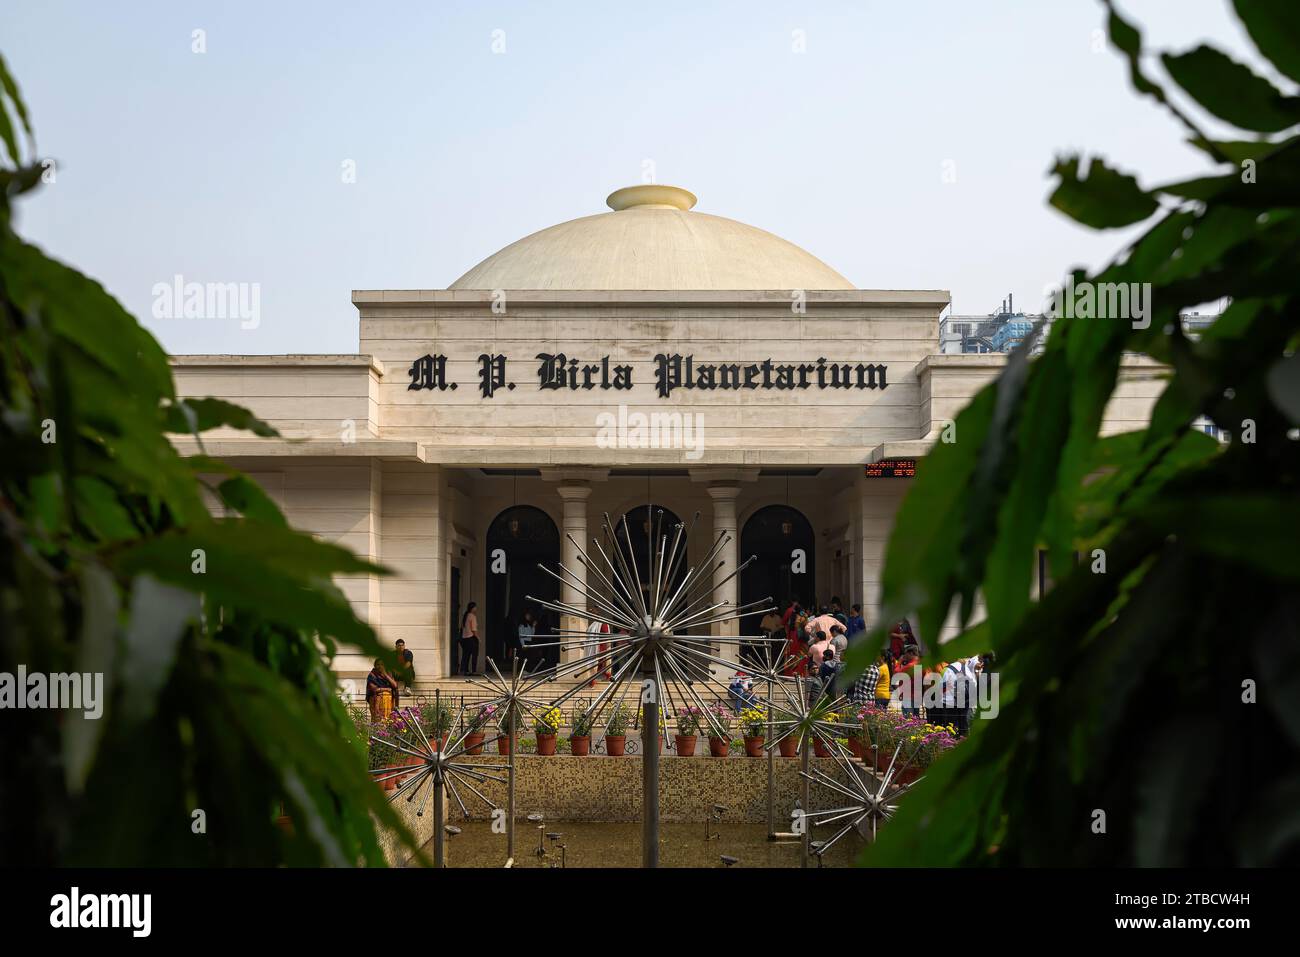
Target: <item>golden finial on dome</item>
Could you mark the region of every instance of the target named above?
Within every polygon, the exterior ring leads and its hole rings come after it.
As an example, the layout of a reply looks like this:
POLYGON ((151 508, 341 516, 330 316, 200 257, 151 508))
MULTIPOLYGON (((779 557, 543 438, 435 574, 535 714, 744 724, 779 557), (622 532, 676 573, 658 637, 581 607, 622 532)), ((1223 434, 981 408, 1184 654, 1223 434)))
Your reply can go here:
POLYGON ((697 203, 697 197, 689 191, 679 187, 655 184, 642 184, 619 189, 607 196, 606 203, 612 210, 619 211, 631 208, 673 208, 685 211, 690 209, 697 203))

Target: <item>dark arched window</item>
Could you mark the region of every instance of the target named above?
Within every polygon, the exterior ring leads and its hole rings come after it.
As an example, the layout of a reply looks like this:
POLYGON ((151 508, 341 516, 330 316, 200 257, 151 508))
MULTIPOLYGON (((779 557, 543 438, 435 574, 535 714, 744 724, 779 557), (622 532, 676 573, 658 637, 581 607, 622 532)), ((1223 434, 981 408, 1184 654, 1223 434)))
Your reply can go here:
MULTIPOLYGON (((529 595, 546 600, 559 598, 559 584, 555 578, 538 568, 539 563, 558 574, 561 552, 559 531, 548 514, 535 506, 516 505, 501 512, 489 525, 485 558, 486 608, 480 610, 479 618, 485 639, 485 653, 505 672, 506 650, 525 610, 532 610, 539 623, 536 641, 555 641, 552 631, 559 623, 554 613, 526 600, 529 595)), ((547 649, 550 658, 554 659, 556 649, 547 649)))
MULTIPOLYGON (((815 539, 811 523, 798 509, 782 504, 760 508, 745 523, 741 532, 740 557, 742 562, 752 555, 758 558, 740 576, 740 601, 742 605, 770 597, 782 613, 793 598, 807 605, 814 600, 815 582, 815 539)), ((759 635, 763 612, 744 617, 741 622, 741 635, 759 635)), ((753 653, 753 646, 743 649, 747 656, 753 653)))
MULTIPOLYGON (((617 523, 614 534, 623 559, 635 572, 640 581, 643 600, 649 602, 648 595, 652 579, 651 560, 651 539, 656 535, 667 539, 666 549, 670 549, 676 536, 676 526, 682 522, 675 513, 661 505, 643 506, 630 509, 617 523), (632 546, 629 551, 629 538, 632 546)), ((679 565, 667 590, 669 596, 681 582, 689 567, 684 559, 679 565)))

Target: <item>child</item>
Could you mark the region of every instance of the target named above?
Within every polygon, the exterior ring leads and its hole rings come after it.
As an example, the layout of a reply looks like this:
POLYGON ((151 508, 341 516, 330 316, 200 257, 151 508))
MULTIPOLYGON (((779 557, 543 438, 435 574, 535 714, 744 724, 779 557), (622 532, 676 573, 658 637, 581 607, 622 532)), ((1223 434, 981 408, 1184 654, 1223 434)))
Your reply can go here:
POLYGON ((826 697, 833 700, 837 697, 837 678, 844 665, 837 658, 834 646, 828 646, 823 653, 822 663, 818 672, 818 676, 822 690, 826 697))

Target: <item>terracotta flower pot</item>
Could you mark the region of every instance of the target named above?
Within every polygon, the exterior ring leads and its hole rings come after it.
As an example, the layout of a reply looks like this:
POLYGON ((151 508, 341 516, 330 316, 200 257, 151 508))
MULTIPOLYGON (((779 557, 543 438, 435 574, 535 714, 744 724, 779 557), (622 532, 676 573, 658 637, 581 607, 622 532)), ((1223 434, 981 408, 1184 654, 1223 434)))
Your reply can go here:
POLYGON ((869 769, 873 771, 878 770, 877 764, 878 762, 877 751, 873 748, 869 742, 863 742, 862 747, 862 757, 864 762, 869 769))
POLYGON ((544 756, 554 755, 556 752, 556 734, 541 734, 540 732, 537 736, 537 754, 544 756))
MULTIPOLYGON (((415 767, 425 764, 424 760, 418 757, 410 755, 402 755, 396 763, 409 767, 415 767)), ((412 773, 399 774, 385 784, 391 783, 395 788, 399 787, 407 781, 412 775, 412 773)))
POLYGON ((477 755, 482 754, 484 737, 484 732, 472 732, 466 736, 465 743, 465 753, 472 755, 477 755))
POLYGON ((814 737, 813 744, 813 748, 814 754, 818 757, 826 758, 832 756, 832 752, 831 747, 820 739, 814 737))
POLYGON ((576 756, 584 756, 589 755, 591 739, 589 735, 578 736, 570 736, 571 753, 576 756))
POLYGON ((764 736, 744 736, 744 743, 747 756, 752 757, 761 757, 763 753, 764 736))
POLYGON ((626 735, 606 735, 604 739, 606 749, 606 753, 610 756, 623 756, 625 753, 626 739, 626 735))
POLYGON ((694 756, 697 740, 697 735, 675 735, 675 745, 677 753, 679 757, 685 757, 694 756))
POLYGON ((508 736, 504 734, 497 738, 498 754, 502 756, 506 756, 510 754, 510 740, 508 736))
POLYGON ((848 740, 848 746, 849 750, 853 756, 860 759, 864 756, 863 747, 863 743, 861 739, 851 736, 848 740))
POLYGON ((798 756, 799 746, 799 740, 794 734, 788 734, 778 742, 779 751, 782 757, 787 758, 792 758, 798 756))
POLYGON ((709 738, 710 753, 712 757, 727 757, 729 752, 729 741, 723 738, 711 737, 709 738))
POLYGON ((899 785, 905 785, 914 781, 924 773, 922 769, 915 767, 907 767, 900 772, 896 773, 892 783, 899 785))

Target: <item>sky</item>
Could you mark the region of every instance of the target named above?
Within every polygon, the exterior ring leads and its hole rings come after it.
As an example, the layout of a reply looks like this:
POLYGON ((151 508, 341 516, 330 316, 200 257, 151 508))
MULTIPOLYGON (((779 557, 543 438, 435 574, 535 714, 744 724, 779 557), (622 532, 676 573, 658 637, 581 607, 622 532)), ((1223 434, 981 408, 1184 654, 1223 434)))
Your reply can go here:
MULTIPOLYGON (((908 2, 405 2, 6 2, 0 5, 0 46, 32 112, 39 156, 53 159, 53 181, 19 207, 20 233, 103 283, 174 353, 350 353, 359 347, 351 289, 444 288, 480 260, 520 237, 562 221, 601 212, 609 191, 648 179, 691 189, 700 210, 759 226, 809 250, 863 289, 950 289, 955 314, 988 314, 1011 292, 1018 307, 1034 309, 1071 266, 1103 265, 1135 234, 1086 231, 1046 206, 1054 157, 1071 151, 1099 155, 1151 184, 1208 171, 1173 119, 1130 89, 1123 60, 1100 39, 1104 8, 1095 0, 912 0, 908 2), (259 319, 155 317, 157 285, 184 282, 243 283, 258 290, 259 319)), ((1225 0, 1128 0, 1119 5, 1156 50, 1181 50, 1210 40, 1248 62, 1259 62, 1225 0)))

